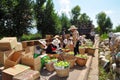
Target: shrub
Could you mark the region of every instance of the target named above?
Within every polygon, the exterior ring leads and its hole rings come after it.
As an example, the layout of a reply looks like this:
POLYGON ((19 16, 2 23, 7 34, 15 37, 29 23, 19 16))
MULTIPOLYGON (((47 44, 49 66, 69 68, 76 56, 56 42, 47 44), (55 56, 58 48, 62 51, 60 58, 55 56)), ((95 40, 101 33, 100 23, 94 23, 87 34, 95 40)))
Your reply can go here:
POLYGON ((37 34, 27 34, 29 35, 24 34, 21 38, 21 41, 29 40, 33 40, 40 39, 41 38, 41 34, 35 33, 37 34))

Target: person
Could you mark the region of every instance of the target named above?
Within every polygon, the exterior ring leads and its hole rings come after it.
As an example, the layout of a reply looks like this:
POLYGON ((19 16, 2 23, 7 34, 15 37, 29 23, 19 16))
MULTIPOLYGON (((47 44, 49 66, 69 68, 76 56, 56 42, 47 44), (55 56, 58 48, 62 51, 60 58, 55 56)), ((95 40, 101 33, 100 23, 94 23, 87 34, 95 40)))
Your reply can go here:
POLYGON ((113 36, 113 32, 109 32, 108 37, 109 35, 109 45, 111 40, 111 39, 113 36))
POLYGON ((61 42, 59 38, 61 37, 59 35, 55 35, 54 40, 53 38, 53 43, 55 40, 56 44, 54 44, 58 47, 56 48, 60 48, 61 46, 61 42))
POLYGON ((54 40, 47 46, 46 51, 46 53, 49 54, 56 54, 57 46, 56 45, 56 41, 54 40))
POLYGON ((66 31, 64 27, 62 30, 62 47, 65 48, 67 39, 66 40, 65 31, 66 31))
POLYGON ((91 39, 93 42, 94 43, 95 42, 94 37, 95 39, 95 31, 92 29, 90 33, 91 39))
POLYGON ((74 49, 74 55, 79 54, 79 32, 78 32, 76 27, 73 25, 68 29, 68 30, 72 32, 73 41, 74 49))

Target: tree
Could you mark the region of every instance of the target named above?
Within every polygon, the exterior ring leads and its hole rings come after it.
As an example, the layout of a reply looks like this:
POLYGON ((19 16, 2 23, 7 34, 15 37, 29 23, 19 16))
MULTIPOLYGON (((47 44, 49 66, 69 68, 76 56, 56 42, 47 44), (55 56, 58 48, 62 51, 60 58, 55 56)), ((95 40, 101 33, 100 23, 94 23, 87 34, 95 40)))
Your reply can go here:
POLYGON ((36 16, 37 20, 37 28, 40 33, 41 31, 41 33, 44 38, 45 34, 54 34, 52 35, 57 34, 61 31, 61 27, 59 18, 57 14, 56 12, 55 14, 54 5, 52 1, 53 0, 47 0, 46 5, 44 5, 45 1, 46 0, 42 1, 44 0, 39 0, 39 2, 37 2, 37 6, 39 6, 35 9, 39 11, 36 11, 37 17, 36 16), (41 1, 41 5, 40 3, 41 1))
POLYGON ((86 23, 90 21, 90 17, 85 13, 81 14, 79 19, 80 21, 81 22, 82 22, 86 23))
POLYGON ((112 28, 112 23, 109 17, 108 18, 106 14, 105 13, 105 12, 100 12, 100 13, 96 15, 97 21, 97 23, 100 28, 100 35, 108 32, 107 30, 111 30, 112 28))
POLYGON ((13 30, 12 29, 13 36, 21 37, 24 33, 25 34, 29 33, 29 29, 33 28, 32 27, 32 22, 33 20, 32 11, 33 13, 32 9, 33 11, 32 6, 33 2, 29 0, 18 0, 18 4, 16 5, 14 10, 13 13, 14 17, 13 15, 14 19, 14 23, 13 30))
POLYGON ((74 7, 71 11, 71 24, 77 26, 78 26, 78 24, 80 13, 81 8, 77 5, 77 6, 74 7))
POLYGON ((114 31, 116 32, 120 32, 120 25, 116 26, 116 27, 114 31))
POLYGON ((2 36, 12 36, 21 37, 23 34, 28 32, 28 29, 32 27, 31 25, 32 21, 31 23, 32 19, 32 9, 31 4, 33 3, 29 0, 1 0, 0 3, 0 12, 1 10, 0 14, 2 15, 0 18, 0 24, 1 30, 0 34, 2 34, 2 36))
POLYGON ((14 10, 14 8, 17 3, 17 1, 15 0, 0 0, 0 29, 1 27, 0 35, 3 36, 11 36, 12 32, 11 34, 11 30, 13 29, 13 24, 14 24, 13 20, 13 16, 12 13, 14 10))
POLYGON ((65 13, 62 13, 62 16, 60 17, 62 28, 63 30, 63 28, 68 29, 70 26, 70 21, 68 17, 67 17, 65 13))
POLYGON ((40 33, 44 35, 44 26, 46 25, 45 20, 45 4, 46 0, 36 0, 35 7, 34 5, 35 14, 35 18, 37 25, 36 23, 37 27, 38 33, 40 33))

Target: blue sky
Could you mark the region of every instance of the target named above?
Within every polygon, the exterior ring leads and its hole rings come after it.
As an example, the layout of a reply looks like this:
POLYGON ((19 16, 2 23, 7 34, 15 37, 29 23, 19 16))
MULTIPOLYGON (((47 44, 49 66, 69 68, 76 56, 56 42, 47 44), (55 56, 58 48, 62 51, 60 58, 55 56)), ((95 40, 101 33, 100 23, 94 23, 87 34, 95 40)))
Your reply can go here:
MULTIPOLYGON (((116 28, 114 27, 120 25, 120 0, 53 0, 55 12, 56 11, 59 15, 63 12, 67 14, 68 17, 69 15, 69 11, 70 13, 71 9, 77 5, 79 5, 81 9, 81 12, 79 13, 87 13, 87 14, 91 19, 92 20, 94 25, 97 26, 96 19, 95 20, 96 15, 102 11, 104 11, 107 15, 108 16, 110 17, 113 24, 113 28, 116 28)), ((33 33, 36 33, 37 32, 36 28, 30 31, 33 33)))
POLYGON ((114 27, 120 24, 120 0, 53 0, 54 6, 56 11, 59 15, 63 12, 65 12, 69 17, 69 13, 71 9, 77 5, 79 5, 81 9, 81 13, 87 13, 87 14, 91 19, 92 21, 93 19, 93 23, 96 27, 97 25, 96 21, 95 16, 102 11, 104 11, 107 15, 108 16, 110 17, 113 24, 113 28, 116 28, 114 27))

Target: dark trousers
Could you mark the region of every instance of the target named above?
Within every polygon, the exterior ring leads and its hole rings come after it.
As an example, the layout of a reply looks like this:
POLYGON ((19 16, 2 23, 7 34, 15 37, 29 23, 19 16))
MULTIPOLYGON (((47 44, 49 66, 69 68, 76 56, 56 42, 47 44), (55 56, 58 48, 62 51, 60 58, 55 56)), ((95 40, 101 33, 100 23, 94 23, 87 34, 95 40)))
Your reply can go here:
POLYGON ((79 41, 77 41, 76 46, 74 48, 74 55, 79 54, 79 41))

